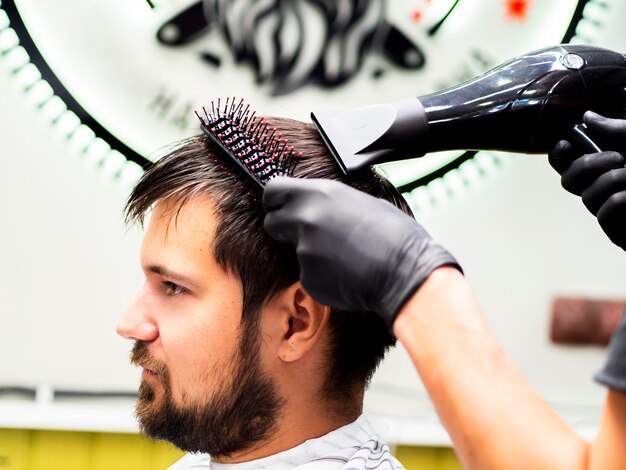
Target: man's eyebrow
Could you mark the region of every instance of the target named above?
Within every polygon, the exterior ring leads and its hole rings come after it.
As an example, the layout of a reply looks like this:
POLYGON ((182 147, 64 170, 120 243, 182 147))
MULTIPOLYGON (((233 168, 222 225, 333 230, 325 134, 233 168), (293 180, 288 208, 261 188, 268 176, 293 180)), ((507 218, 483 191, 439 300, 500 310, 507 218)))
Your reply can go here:
POLYGON ((175 272, 169 269, 162 265, 148 265, 148 271, 175 282, 187 285, 192 287, 196 287, 199 285, 190 278, 184 275, 175 272))

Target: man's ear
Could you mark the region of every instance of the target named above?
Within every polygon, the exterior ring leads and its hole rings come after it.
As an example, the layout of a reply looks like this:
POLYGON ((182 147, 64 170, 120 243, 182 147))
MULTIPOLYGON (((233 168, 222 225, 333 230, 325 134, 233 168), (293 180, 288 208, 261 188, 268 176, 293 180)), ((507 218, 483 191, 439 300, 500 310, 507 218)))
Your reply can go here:
POLYGON ((280 335, 278 349, 278 356, 285 362, 292 362, 302 358, 322 339, 330 314, 330 308, 315 301, 304 289, 299 281, 287 288, 279 294, 281 306, 280 313, 280 335))

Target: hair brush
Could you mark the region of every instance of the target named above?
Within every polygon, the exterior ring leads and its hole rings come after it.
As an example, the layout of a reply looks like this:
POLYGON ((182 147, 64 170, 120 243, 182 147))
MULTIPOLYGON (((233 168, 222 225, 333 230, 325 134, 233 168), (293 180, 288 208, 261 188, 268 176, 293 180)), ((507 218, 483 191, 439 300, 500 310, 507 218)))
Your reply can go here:
POLYGON ((195 112, 201 123, 201 129, 214 143, 218 145, 243 172, 262 189, 268 181, 278 176, 292 176, 294 168, 302 154, 296 153, 294 147, 289 145, 288 139, 282 139, 282 134, 278 133, 276 128, 272 128, 267 120, 263 117, 257 117, 255 112, 251 112, 249 104, 245 104, 243 99, 238 100, 234 97, 226 99, 222 108, 222 100, 212 101, 210 111, 203 107, 203 117, 199 112, 195 112))

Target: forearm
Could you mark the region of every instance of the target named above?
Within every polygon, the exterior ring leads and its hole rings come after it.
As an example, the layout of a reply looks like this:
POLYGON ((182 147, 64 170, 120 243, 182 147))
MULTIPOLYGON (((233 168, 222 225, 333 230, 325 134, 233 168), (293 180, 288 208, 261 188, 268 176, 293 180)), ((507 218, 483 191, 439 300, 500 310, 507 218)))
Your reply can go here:
POLYGON ((460 459, 467 468, 531 468, 568 469, 585 468, 589 445, 574 434, 530 386, 504 352, 485 322, 473 293, 462 275, 456 269, 440 268, 431 275, 403 308, 394 325, 394 332, 407 350, 423 381, 441 419, 452 439, 460 459))
POLYGON ((626 434, 626 393, 609 389, 608 395, 605 404, 599 434, 592 444, 590 453, 589 464, 589 468, 607 470, 623 470, 626 466, 626 446, 624 446, 624 441, 626 434))

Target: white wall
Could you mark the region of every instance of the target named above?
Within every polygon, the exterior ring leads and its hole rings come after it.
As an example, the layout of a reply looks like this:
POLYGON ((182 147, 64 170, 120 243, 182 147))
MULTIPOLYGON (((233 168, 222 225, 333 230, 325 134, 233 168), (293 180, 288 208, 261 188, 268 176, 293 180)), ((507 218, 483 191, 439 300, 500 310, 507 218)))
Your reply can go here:
POLYGON ((136 375, 128 365, 128 345, 114 334, 115 321, 141 281, 137 262, 140 237, 137 231, 126 231, 120 218, 126 191, 81 162, 77 156, 70 155, 63 142, 52 139, 48 126, 34 111, 5 69, 0 69, 0 212, 2 219, 0 237, 0 385, 48 382, 60 387, 85 387, 117 389, 133 389, 136 375))
MULTIPOLYGON (((123 228, 121 213, 126 191, 70 155, 62 141, 55 140, 4 69, 0 69, 0 326, 0 385, 31 385, 47 381, 58 387, 101 389, 135 389, 137 377, 127 361, 128 343, 114 335, 114 323, 142 281, 138 266, 139 231, 123 228)), ((604 353, 600 348, 567 348, 550 345, 547 337, 550 301, 557 294, 610 298, 626 298, 626 255, 608 241, 578 199, 564 192, 544 156, 507 157, 507 164, 482 184, 447 202, 421 219, 431 233, 457 255, 477 292, 489 322, 520 369, 548 400, 557 404, 598 405, 604 392, 589 379, 601 363, 604 353)), ((405 395, 414 396, 420 384, 403 352, 398 350, 382 368, 373 386, 371 406, 383 410, 378 398, 390 394, 397 398, 395 412, 405 412, 405 395)), ((609 37, 604 45, 619 48, 620 37, 609 37)), ((424 399, 412 401, 414 411, 425 405, 424 399)))

